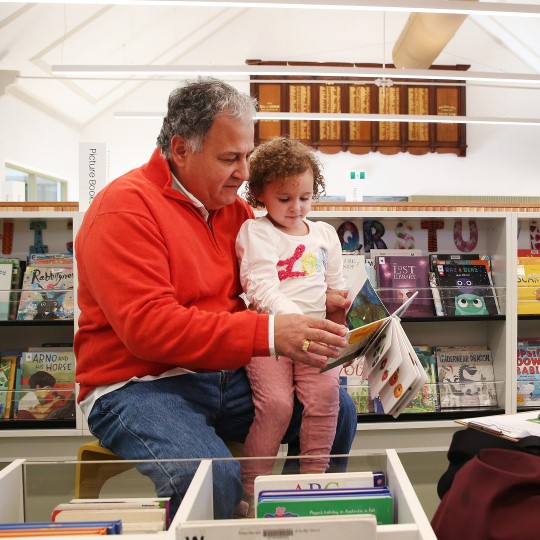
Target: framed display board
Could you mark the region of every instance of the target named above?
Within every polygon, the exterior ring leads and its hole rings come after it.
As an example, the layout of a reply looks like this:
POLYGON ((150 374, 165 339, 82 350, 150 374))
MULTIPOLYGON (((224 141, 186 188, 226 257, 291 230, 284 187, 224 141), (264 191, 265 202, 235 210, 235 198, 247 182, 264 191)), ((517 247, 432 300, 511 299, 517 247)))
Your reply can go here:
MULTIPOLYGON (((466 93, 465 81, 423 80, 401 79, 397 82, 387 81, 385 85, 375 78, 352 79, 347 77, 337 78, 252 75, 250 79, 250 93, 258 99, 261 112, 276 112, 390 114, 461 116, 466 114, 466 93)), ((330 121, 290 120, 261 120, 256 125, 256 143, 281 135, 287 135, 300 140, 322 152, 331 154, 346 150, 357 155, 374 151, 389 155, 404 152, 421 155, 431 152, 442 153, 452 153, 463 158, 466 154, 466 124, 416 122, 330 121)), ((308 65, 354 67, 383 67, 378 64, 310 63, 275 61, 247 60, 247 65, 275 65, 304 66, 308 65)), ((466 71, 468 65, 442 66, 438 65, 431 68, 466 71)))

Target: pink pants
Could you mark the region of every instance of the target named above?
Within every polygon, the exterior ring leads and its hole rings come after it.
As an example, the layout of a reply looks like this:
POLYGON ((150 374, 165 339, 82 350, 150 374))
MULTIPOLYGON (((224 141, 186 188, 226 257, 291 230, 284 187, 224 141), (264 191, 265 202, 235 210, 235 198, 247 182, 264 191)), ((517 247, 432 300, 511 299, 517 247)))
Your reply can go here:
MULTIPOLYGON (((311 455, 329 455, 335 435, 339 405, 339 367, 320 374, 318 369, 282 356, 277 362, 274 357, 256 357, 245 367, 252 389, 255 408, 255 417, 245 442, 243 450, 243 457, 275 457, 291 419, 295 391, 304 408, 300 432, 300 452, 302 456, 311 455)), ((272 474, 275 459, 242 460, 242 479, 245 493, 252 494, 255 476, 272 474)), ((323 472, 328 468, 329 458, 316 457, 300 459, 300 472, 312 471, 323 472)))

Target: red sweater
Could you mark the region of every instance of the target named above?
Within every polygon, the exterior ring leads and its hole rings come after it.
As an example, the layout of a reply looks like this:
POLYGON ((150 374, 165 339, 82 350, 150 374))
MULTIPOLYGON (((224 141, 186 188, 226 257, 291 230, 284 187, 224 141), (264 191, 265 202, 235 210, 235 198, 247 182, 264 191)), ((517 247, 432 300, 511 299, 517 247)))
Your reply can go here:
POLYGON ((157 375, 176 367, 197 370, 235 369, 249 363, 251 357, 268 355, 268 316, 247 310, 239 295, 242 291, 234 242, 241 224, 254 213, 239 196, 236 202, 213 213, 208 224, 185 196, 171 187, 172 178, 168 163, 156 148, 149 162, 112 182, 97 195, 87 211, 75 242, 78 276, 77 298, 81 312, 74 344, 77 361, 77 380, 80 384, 79 401, 94 387, 127 380, 134 376, 157 375))

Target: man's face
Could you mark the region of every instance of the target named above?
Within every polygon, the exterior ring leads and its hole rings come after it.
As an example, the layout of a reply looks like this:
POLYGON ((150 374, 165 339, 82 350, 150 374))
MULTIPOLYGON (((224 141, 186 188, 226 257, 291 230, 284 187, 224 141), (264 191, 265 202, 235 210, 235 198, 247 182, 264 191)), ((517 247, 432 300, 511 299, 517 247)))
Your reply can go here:
POLYGON ((207 210, 216 210, 234 202, 239 188, 249 177, 248 160, 254 148, 254 126, 252 122, 243 122, 224 115, 216 117, 212 126, 208 133, 201 152, 193 153, 184 143, 182 137, 174 136, 171 142, 171 166, 174 173, 186 189, 202 202, 207 210))

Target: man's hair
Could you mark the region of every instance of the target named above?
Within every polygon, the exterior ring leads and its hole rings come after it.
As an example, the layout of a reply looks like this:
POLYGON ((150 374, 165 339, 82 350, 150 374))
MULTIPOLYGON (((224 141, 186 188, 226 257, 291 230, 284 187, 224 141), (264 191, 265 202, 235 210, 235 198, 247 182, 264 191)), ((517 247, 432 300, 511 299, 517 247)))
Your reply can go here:
POLYGON ((220 115, 227 115, 247 123, 256 121, 254 117, 257 110, 257 101, 248 95, 240 92, 230 85, 218 79, 210 77, 199 77, 198 79, 189 81, 174 90, 169 97, 167 114, 163 121, 161 131, 157 139, 157 145, 161 150, 162 155, 168 159, 171 155, 171 140, 174 134, 182 137, 193 152, 201 151, 205 139, 216 117, 220 115))
POLYGON ((314 153, 309 147, 299 141, 285 137, 276 137, 258 146, 250 158, 250 175, 243 195, 247 202, 254 208, 263 208, 264 204, 257 200, 262 195, 264 187, 276 179, 285 179, 291 176, 302 173, 309 169, 313 172, 313 198, 316 199, 325 192, 325 182, 321 170, 321 165, 314 153))

